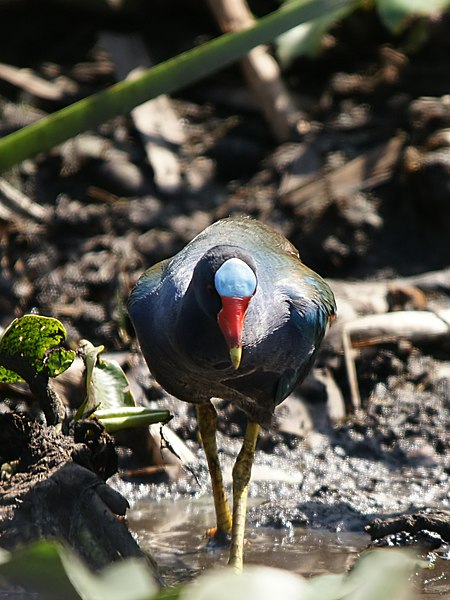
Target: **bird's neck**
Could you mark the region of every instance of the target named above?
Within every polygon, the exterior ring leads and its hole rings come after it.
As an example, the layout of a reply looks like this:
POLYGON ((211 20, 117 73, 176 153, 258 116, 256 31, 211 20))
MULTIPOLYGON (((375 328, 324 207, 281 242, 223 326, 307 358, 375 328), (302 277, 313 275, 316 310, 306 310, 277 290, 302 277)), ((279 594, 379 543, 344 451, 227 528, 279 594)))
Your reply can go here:
POLYGON ((175 326, 175 332, 177 344, 186 356, 189 356, 194 363, 213 366, 217 362, 229 362, 229 356, 225 341, 218 326, 216 315, 206 313, 200 305, 192 289, 189 287, 182 301, 181 306, 175 326))

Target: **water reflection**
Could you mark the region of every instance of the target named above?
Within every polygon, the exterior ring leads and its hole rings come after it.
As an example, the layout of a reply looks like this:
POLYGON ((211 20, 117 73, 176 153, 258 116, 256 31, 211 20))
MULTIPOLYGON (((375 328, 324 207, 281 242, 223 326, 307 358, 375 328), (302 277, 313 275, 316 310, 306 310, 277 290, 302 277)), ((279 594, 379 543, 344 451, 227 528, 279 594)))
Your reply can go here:
MULTIPOLYGON (((141 500, 130 510, 128 518, 130 529, 135 533, 142 548, 150 553, 157 562, 167 585, 178 583, 189 579, 206 569, 226 564, 228 553, 225 549, 207 549, 205 531, 214 524, 214 513, 210 497, 180 499, 175 501, 164 500, 159 502, 141 500)), ((299 528, 284 529, 262 528, 250 528, 247 533, 245 562, 259 564, 290 570, 308 577, 325 573, 341 573, 346 571, 354 564, 359 552, 366 548, 369 539, 367 535, 344 532, 337 533, 299 528)), ((430 600, 450 598, 450 561, 438 561, 434 570, 418 572, 415 578, 419 598, 430 600)), ((251 499, 250 504, 257 504, 257 500, 251 499)))
MULTIPOLYGON (((179 576, 183 580, 205 569, 226 563, 228 552, 223 549, 208 549, 205 535, 206 529, 214 524, 214 514, 209 497, 197 499, 190 499, 152 503, 140 502, 130 511, 128 519, 130 528, 137 536, 141 547, 149 551, 157 561, 162 571, 172 584, 179 576)), ((246 562, 261 564, 287 569, 308 576, 328 572, 343 572, 352 565, 359 551, 367 546, 368 536, 348 533, 334 534, 327 532, 297 528, 279 530, 270 528, 257 528, 248 530, 246 548, 246 562)))

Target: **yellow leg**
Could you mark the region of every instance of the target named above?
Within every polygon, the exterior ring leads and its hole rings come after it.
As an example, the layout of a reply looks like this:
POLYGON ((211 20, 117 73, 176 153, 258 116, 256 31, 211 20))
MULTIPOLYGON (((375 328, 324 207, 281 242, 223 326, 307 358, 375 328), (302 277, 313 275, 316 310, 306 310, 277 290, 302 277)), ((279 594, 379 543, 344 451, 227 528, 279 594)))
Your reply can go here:
POLYGON ((246 513, 248 486, 250 480, 256 444, 260 427, 257 423, 252 422, 248 422, 242 447, 233 469, 233 508, 231 540, 230 555, 228 564, 240 573, 243 568, 243 551, 245 531, 246 513))
POLYGON ((208 402, 196 406, 198 424, 208 464, 211 480, 217 523, 217 531, 215 536, 218 541, 227 539, 231 529, 232 520, 229 506, 223 483, 222 473, 219 460, 216 441, 217 419, 217 414, 212 404, 208 402))

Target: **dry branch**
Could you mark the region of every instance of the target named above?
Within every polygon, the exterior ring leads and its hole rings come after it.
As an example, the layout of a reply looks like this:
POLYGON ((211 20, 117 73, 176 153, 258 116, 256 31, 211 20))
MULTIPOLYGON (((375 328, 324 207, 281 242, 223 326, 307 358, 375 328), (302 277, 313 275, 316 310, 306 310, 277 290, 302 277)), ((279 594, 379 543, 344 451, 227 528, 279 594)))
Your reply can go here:
POLYGON ((15 86, 20 88, 33 95, 46 100, 58 101, 62 100, 65 94, 59 85, 41 78, 29 68, 20 68, 2 63, 0 63, 0 79, 8 82, 15 86))
POLYGON ((340 346, 344 354, 345 366, 350 390, 352 407, 356 411, 361 405, 361 401, 355 364, 354 348, 397 341, 401 339, 405 339, 416 345, 436 343, 445 343, 450 345, 450 309, 433 312, 425 311, 397 311, 380 314, 375 314, 363 316, 343 324, 338 330, 340 334, 340 341, 336 331, 327 342, 338 351, 340 346))
POLYGON ((15 188, 4 179, 0 179, 0 217, 9 220, 23 219, 24 216, 39 223, 44 223, 48 220, 50 215, 48 210, 32 200, 22 192, 15 188))
MULTIPOLYGON (((386 313, 390 309, 389 296, 393 289, 419 290, 425 294, 441 294, 450 295, 450 267, 442 270, 431 272, 416 276, 376 281, 360 281, 350 282, 338 280, 328 280, 331 287, 336 297, 338 310, 338 323, 351 321, 359 316, 370 314, 379 314, 386 313)), ((413 308, 423 308, 423 306, 417 305, 413 308)))
MULTIPOLYGON (((265 46, 258 46, 249 53, 241 62, 242 68, 248 84, 252 88, 275 138, 279 143, 292 139, 297 131, 300 114, 284 82, 278 65, 265 46)), ((254 24, 254 18, 245 0, 207 0, 211 11, 223 32, 230 32, 245 29, 254 24)))
POLYGON ((367 345, 396 340, 403 338, 409 340, 414 344, 427 344, 450 340, 450 309, 433 312, 425 311, 399 311, 376 315, 367 315, 348 323, 344 326, 351 339, 352 345, 367 345))
POLYGON ((344 355, 345 364, 351 397, 351 403, 354 411, 358 410, 361 406, 361 398, 359 390, 356 368, 354 358, 352 345, 350 336, 345 326, 342 332, 342 344, 344 355))

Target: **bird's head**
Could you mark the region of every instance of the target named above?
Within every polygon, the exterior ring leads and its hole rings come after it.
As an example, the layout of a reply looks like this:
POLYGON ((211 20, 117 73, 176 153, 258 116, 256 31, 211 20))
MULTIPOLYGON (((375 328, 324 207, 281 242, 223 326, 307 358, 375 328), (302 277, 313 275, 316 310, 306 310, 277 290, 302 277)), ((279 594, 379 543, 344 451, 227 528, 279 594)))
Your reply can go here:
POLYGON ((194 273, 196 297, 203 310, 216 321, 226 343, 229 351, 231 361, 235 369, 239 369, 242 353, 242 335, 245 318, 249 304, 257 289, 256 267, 253 260, 238 249, 231 246, 216 246, 204 255, 197 265, 194 273))

